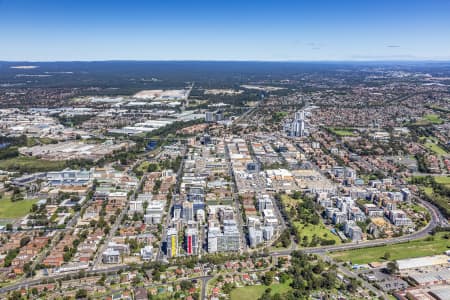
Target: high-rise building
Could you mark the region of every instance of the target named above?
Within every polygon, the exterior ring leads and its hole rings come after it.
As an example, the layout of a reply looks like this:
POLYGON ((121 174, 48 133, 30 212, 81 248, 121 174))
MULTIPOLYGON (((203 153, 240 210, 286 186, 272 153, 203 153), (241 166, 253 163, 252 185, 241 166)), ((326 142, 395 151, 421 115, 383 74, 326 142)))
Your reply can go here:
POLYGON ((188 201, 184 201, 182 204, 183 221, 188 222, 194 220, 194 208, 193 203, 188 201))
POLYGON ((185 232, 185 239, 186 253, 189 255, 194 255, 198 254, 198 230, 195 228, 187 228, 185 232))
POLYGON ((306 135, 305 128, 305 114, 303 110, 299 111, 297 111, 294 115, 294 119, 292 123, 290 125, 289 131, 289 135, 292 136, 301 137, 306 135))
POLYGON ((264 194, 266 195, 261 195, 260 198, 259 196, 257 201, 258 207, 258 211, 261 212, 266 209, 273 209, 273 203, 270 197, 271 196, 264 194))
POLYGON ((209 112, 209 111, 205 113, 205 121, 208 122, 215 122, 222 121, 223 119, 223 112, 219 110, 215 112, 209 112))
POLYGON ((177 256, 178 252, 178 233, 176 229, 177 228, 169 228, 167 232, 167 241, 166 239, 167 246, 166 253, 169 258, 172 258, 177 256))
POLYGON ((205 121, 208 122, 214 122, 215 120, 215 116, 214 112, 210 112, 208 110, 205 114, 205 121))
POLYGON ((274 235, 274 232, 275 230, 273 226, 264 226, 263 231, 263 236, 266 241, 267 241, 271 240, 274 235))
POLYGON ((249 237, 250 247, 255 248, 255 247, 263 242, 263 233, 261 229, 253 227, 250 227, 249 230, 249 237))
POLYGON ((173 205, 173 218, 177 220, 181 219, 182 215, 182 205, 178 203, 177 203, 173 205))
POLYGON ((219 227, 211 226, 208 229, 208 238, 207 245, 209 254, 210 253, 214 253, 218 251, 218 238, 221 234, 220 228, 219 227))
POLYGON ((211 253, 220 252, 239 251, 240 247, 240 233, 236 225, 225 225, 222 233, 219 227, 210 227, 208 231, 208 252, 211 253))
POLYGON ((294 117, 295 120, 304 120, 305 118, 305 114, 303 110, 295 112, 294 117))

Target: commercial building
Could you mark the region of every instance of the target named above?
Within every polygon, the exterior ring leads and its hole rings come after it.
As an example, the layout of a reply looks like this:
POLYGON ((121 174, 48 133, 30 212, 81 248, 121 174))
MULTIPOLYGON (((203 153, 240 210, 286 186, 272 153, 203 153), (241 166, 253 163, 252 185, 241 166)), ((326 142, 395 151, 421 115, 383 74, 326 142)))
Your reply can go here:
POLYGON ((188 201, 184 201, 182 204, 182 211, 184 223, 185 222, 193 221, 194 219, 194 207, 193 203, 188 201))
POLYGON ((249 241, 250 247, 254 248, 263 242, 263 232, 261 229, 253 227, 251 227, 250 226, 248 235, 249 237, 249 241))
POLYGON ((48 172, 47 175, 47 179, 50 184, 56 186, 63 185, 76 186, 80 186, 88 184, 91 179, 91 172, 87 170, 76 170, 66 169, 62 171, 48 172))
POLYGON ((105 264, 116 264, 120 262, 120 252, 111 248, 108 248, 103 252, 102 257, 102 262, 105 264))
POLYGON ((185 239, 186 253, 189 255, 194 255, 198 254, 199 247, 198 244, 198 230, 195 228, 187 228, 185 232, 185 239))
POLYGON ((150 261, 153 257, 153 247, 151 245, 147 245, 140 250, 141 259, 145 261, 150 261))
POLYGON ((239 251, 240 247, 240 233, 236 225, 225 225, 222 233, 219 227, 209 227, 208 234, 208 252, 212 253, 219 252, 239 251))
POLYGON ((167 238, 166 243, 167 247, 166 251, 166 255, 170 258, 176 257, 178 254, 178 233, 176 228, 169 228, 167 232, 167 238))

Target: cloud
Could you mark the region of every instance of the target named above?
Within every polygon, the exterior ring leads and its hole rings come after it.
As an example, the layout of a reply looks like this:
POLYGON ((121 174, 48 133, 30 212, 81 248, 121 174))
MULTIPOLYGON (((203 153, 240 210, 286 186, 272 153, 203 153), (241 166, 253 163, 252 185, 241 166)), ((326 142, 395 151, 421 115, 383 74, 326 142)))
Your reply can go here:
POLYGON ((387 45, 388 48, 400 48, 400 45, 387 45))
POLYGON ((320 50, 324 45, 320 43, 313 42, 309 42, 309 43, 304 44, 312 50, 320 50))

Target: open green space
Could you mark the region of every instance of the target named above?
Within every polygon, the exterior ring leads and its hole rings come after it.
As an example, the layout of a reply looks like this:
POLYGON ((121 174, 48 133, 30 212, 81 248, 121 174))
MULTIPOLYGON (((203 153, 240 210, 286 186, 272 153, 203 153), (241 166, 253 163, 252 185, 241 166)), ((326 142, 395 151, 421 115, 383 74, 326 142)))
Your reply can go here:
POLYGON ((443 121, 439 115, 435 114, 428 114, 426 115, 425 115, 414 123, 412 125, 422 126, 433 125, 438 125, 443 123, 443 121))
POLYGON ((450 183, 450 176, 415 176, 410 178, 410 183, 417 184, 421 190, 424 194, 425 200, 429 201, 436 205, 444 215, 447 219, 450 215, 450 203, 449 199, 450 183))
MULTIPOLYGON (((433 176, 431 177, 436 183, 446 185, 450 185, 450 176, 440 175, 442 176, 433 176)), ((410 178, 410 183, 414 183, 414 180, 424 180, 428 177, 424 176, 414 176, 410 178)))
POLYGON ((311 242, 314 235, 315 235, 322 239, 333 240, 335 241, 335 245, 337 245, 341 243, 341 239, 336 235, 331 232, 323 223, 317 224, 319 225, 310 224, 306 224, 306 225, 300 222, 294 222, 294 225, 300 237, 301 242, 306 235, 309 244, 311 242))
MULTIPOLYGON (((292 225, 296 228, 298 241, 301 244, 304 238, 306 237, 308 246, 310 244, 314 235, 319 239, 328 240, 334 240, 336 245, 341 243, 340 238, 334 234, 325 226, 320 218, 317 218, 317 224, 310 223, 306 223, 299 218, 294 217, 292 220, 292 225)), ((287 211, 296 210, 296 206, 304 203, 304 199, 295 199, 288 195, 285 194, 280 196, 287 211)), ((302 211, 302 216, 308 212, 306 211, 302 211)))
POLYGON ((426 142, 425 145, 425 147, 433 152, 438 155, 446 155, 447 153, 447 151, 435 143, 431 142, 426 142))
POLYGON ((261 285, 248 286, 237 288, 232 291, 230 295, 231 300, 255 300, 261 297, 264 293, 267 288, 271 288, 271 295, 280 294, 284 293, 292 289, 290 286, 291 280, 285 281, 287 282, 273 284, 269 286, 261 285))
POLYGON ((298 203, 302 201, 301 199, 294 199, 286 194, 282 194, 281 197, 282 201, 287 209, 290 209, 296 205, 296 203, 298 203))
POLYGON ((0 160, 0 170, 14 171, 31 173, 34 172, 41 172, 56 171, 64 169, 66 166, 66 161, 54 161, 42 160, 34 157, 20 156, 19 157, 11 158, 3 160, 0 160))
POLYGON ((334 134, 341 137, 350 136, 355 136, 354 130, 346 128, 341 128, 329 127, 328 129, 334 134))
POLYGON ((350 250, 332 253, 331 256, 336 259, 343 261, 350 261, 355 264, 364 264, 373 262, 384 261, 383 257, 386 252, 390 253, 390 260, 395 260, 419 257, 431 255, 442 254, 450 248, 450 240, 443 237, 449 233, 441 232, 433 236, 433 238, 428 238, 404 243, 368 248, 350 250))
POLYGON ((11 200, 9 197, 5 197, 0 199, 0 218, 7 219, 14 219, 22 217, 26 215, 30 210, 33 204, 37 202, 37 200, 21 200, 13 202, 11 200))
POLYGON ((443 122, 443 121, 440 117, 439 115, 435 114, 428 114, 424 116, 424 119, 433 124, 442 124, 443 122))
POLYGON ((450 176, 435 176, 434 178, 437 183, 445 185, 450 185, 450 176))

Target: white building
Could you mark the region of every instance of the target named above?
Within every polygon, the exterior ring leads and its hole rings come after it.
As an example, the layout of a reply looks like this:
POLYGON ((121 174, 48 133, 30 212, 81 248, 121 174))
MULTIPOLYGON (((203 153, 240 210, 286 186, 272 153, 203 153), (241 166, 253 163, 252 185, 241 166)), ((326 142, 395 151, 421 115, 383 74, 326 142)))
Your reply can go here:
POLYGON ((153 256, 153 247, 150 245, 146 245, 145 247, 140 250, 141 259, 145 261, 148 261, 152 260, 153 256))

